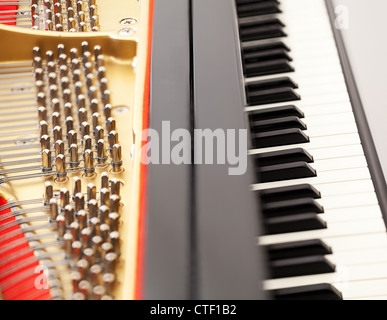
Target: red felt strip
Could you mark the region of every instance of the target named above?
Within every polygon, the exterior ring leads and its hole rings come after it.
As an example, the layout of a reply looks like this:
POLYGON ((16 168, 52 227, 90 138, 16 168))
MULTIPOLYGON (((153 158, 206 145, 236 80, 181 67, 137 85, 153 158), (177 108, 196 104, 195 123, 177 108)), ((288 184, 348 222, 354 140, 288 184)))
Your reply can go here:
MULTIPOLYGON (((146 207, 147 167, 144 163, 147 156, 145 152, 141 155, 140 188, 140 209, 139 207, 140 214, 139 218, 138 241, 136 278, 135 293, 135 299, 138 300, 143 299, 143 287, 145 248, 145 231, 146 207)), ((143 114, 142 125, 144 129, 149 127, 149 118, 150 96, 150 87, 151 65, 152 40, 153 28, 153 18, 154 0, 149 0, 149 19, 147 52, 146 73, 144 89, 143 108, 143 114)), ((142 146, 146 145, 146 141, 142 141, 142 146)))
MULTIPOLYGON (((1 24, 10 25, 16 25, 16 13, 6 13, 8 12, 3 13, 2 11, 5 11, 18 10, 18 6, 16 5, 8 6, 0 5, 0 22, 1 24), (8 17, 4 18, 1 16, 11 16, 11 15, 15 17, 8 17), (2 22, 4 21, 11 21, 9 22, 2 22)), ((17 1, 6 1, 9 2, 19 2, 17 1)))
MULTIPOLYGON (((36 269, 39 265, 33 251, 19 225, 15 225, 4 230, 0 231, 0 289, 4 300, 46 300, 51 298, 49 289, 38 285, 45 283, 37 281, 42 277, 43 271, 36 269)), ((16 221, 15 217, 11 216, 10 218, 0 221, 0 227, 16 221)), ((0 217, 11 212, 10 208, 0 211, 0 217)), ((4 198, 0 197, 0 206, 7 204, 7 202, 4 198)))

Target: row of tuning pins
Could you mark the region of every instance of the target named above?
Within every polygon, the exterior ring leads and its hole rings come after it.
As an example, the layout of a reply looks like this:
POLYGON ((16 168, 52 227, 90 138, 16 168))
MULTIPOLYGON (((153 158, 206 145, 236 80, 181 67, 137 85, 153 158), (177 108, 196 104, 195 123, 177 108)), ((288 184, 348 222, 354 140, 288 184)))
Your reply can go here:
POLYGON ((107 85, 106 70, 104 63, 104 57, 100 46, 94 46, 94 63, 87 42, 82 42, 82 56, 78 57, 78 49, 70 49, 70 65, 63 45, 58 45, 58 59, 55 60, 53 51, 46 51, 46 62, 44 66, 39 47, 34 48, 34 67, 37 92, 38 113, 42 161, 42 172, 48 173, 53 171, 52 147, 55 154, 56 172, 58 183, 66 180, 67 172, 83 169, 85 177, 93 177, 96 166, 105 166, 108 162, 108 152, 110 153, 112 172, 118 172, 122 171, 122 153, 116 129, 116 122, 112 115, 112 107, 110 103, 110 92, 107 85), (101 104, 103 117, 101 117, 101 104), (80 166, 83 161, 83 167, 80 166))
POLYGON ((86 193, 82 192, 82 179, 74 177, 72 194, 68 189, 63 188, 59 191, 59 195, 55 195, 53 186, 51 182, 47 182, 45 186, 44 204, 49 208, 49 215, 50 221, 56 224, 58 241, 63 245, 65 259, 69 262, 72 286, 72 297, 77 300, 98 299, 109 299, 113 296, 112 292, 116 278, 115 270, 120 256, 120 231, 119 233, 121 199, 120 195, 121 181, 117 179, 109 179, 108 173, 101 174, 101 187, 99 191, 93 183, 88 183, 86 193))
POLYGON ((97 11, 96 0, 91 0, 33 0, 31 6, 32 28, 38 30, 63 31, 76 32, 99 31, 99 17, 97 11))

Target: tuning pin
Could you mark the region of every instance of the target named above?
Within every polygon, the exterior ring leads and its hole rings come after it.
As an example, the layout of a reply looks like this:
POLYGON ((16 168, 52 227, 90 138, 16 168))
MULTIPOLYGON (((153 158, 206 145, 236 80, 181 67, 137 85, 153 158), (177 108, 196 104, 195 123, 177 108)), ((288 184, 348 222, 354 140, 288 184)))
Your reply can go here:
POLYGON ((66 205, 65 209, 64 207, 64 211, 65 223, 66 227, 70 227, 71 225, 74 221, 75 213, 74 214, 74 209, 72 205, 66 205))
POLYGON ((52 123, 52 127, 55 128, 56 126, 60 126, 60 113, 58 112, 54 112, 52 115, 52 119, 51 117, 52 123))
POLYGON ((101 175, 101 189, 103 188, 107 188, 108 190, 109 186, 109 176, 107 172, 103 172, 101 175))
POLYGON ((95 258, 95 254, 93 249, 91 248, 87 248, 83 250, 83 254, 85 259, 88 261, 89 265, 94 265, 96 259, 95 258))
MULTIPOLYGON (((74 59, 77 59, 78 61, 78 49, 74 48, 71 48, 70 51, 70 57, 72 65, 74 63, 74 59)), ((79 69, 79 68, 80 67, 76 68, 79 69)))
POLYGON ((112 106, 109 104, 105 104, 104 111, 104 113, 105 119, 109 119, 111 116, 112 110, 112 106))
POLYGON ((51 172, 52 170, 52 164, 51 155, 51 151, 47 149, 46 149, 42 151, 42 171, 45 172, 51 172))
MULTIPOLYGON (((70 84, 70 80, 67 76, 63 75, 61 75, 61 79, 60 80, 62 91, 70 89, 69 88, 70 84)), ((67 66, 61 66, 61 72, 66 72, 67 70, 67 66), (64 71, 62 70, 64 69, 66 70, 64 71), (64 68, 62 68, 62 67, 66 67, 64 68)))
POLYGON ((81 134, 83 139, 85 139, 86 136, 90 136, 90 126, 88 122, 85 121, 81 123, 81 134))
POLYGON ((71 144, 70 148, 69 149, 70 157, 70 161, 69 163, 71 168, 75 168, 79 166, 80 162, 78 154, 78 145, 76 144, 71 144))
MULTIPOLYGON (((77 212, 84 211, 85 205, 84 195, 81 193, 77 193, 74 198, 75 204, 75 211, 77 212)), ((83 225, 80 224, 82 230, 83 225)))
POLYGON ((119 213, 120 207, 120 203, 121 197, 117 195, 111 195, 110 198, 110 212, 115 212, 119 213))
POLYGON ((97 260, 101 259, 102 255, 102 248, 101 248, 103 241, 102 237, 98 236, 94 236, 91 240, 93 249, 97 260))
POLYGON ((91 150, 92 148, 92 140, 90 136, 89 135, 85 135, 83 138, 83 150, 91 150))
POLYGON ((71 117, 73 116, 72 109, 72 104, 71 102, 67 102, 66 104, 65 102, 64 109, 65 116, 66 118, 71 117))
POLYGON ((94 162, 93 152, 89 149, 84 152, 84 171, 85 177, 92 177, 94 174, 95 173, 94 162))
POLYGON ((108 188, 102 188, 100 191, 100 200, 101 206, 105 206, 109 207, 110 205, 110 192, 108 188))
POLYGON ((101 79, 106 78, 106 68, 103 66, 102 66, 98 68, 98 73, 97 73, 99 81, 101 81, 101 79))
MULTIPOLYGON (((101 205, 99 209, 99 218, 102 224, 106 223, 108 220, 108 216, 110 212, 109 209, 109 207, 105 205, 101 205)), ((109 229, 110 231, 110 226, 109 229)))
POLYGON ((56 158, 56 170, 57 168, 56 177, 57 177, 56 181, 58 182, 62 182, 66 181, 67 174, 66 167, 66 160, 64 155, 63 154, 59 154, 56 158))
POLYGON ((82 278, 84 279, 88 277, 89 268, 89 264, 86 259, 80 259, 76 264, 76 268, 79 273, 80 273, 81 277, 82 278))
POLYGON ((39 124, 40 128, 40 136, 48 135, 48 124, 47 122, 43 120, 42 122, 41 120, 39 124))
POLYGON ((110 191, 112 195, 115 195, 120 196, 121 182, 119 179, 113 178, 114 179, 110 180, 110 191))
POLYGON ((104 288, 105 286, 106 291, 106 295, 111 296, 113 291, 114 286, 116 279, 114 273, 105 273, 103 276, 104 288))
POLYGON ((67 232, 64 236, 64 245, 65 257, 68 259, 72 257, 72 249, 73 237, 71 233, 69 232, 67 232))
POLYGON ((33 52, 33 56, 34 58, 39 57, 41 57, 41 51, 40 47, 36 46, 35 46, 32 51, 33 52))
POLYGON ((108 156, 107 158, 106 151, 105 142, 103 139, 99 139, 97 143, 97 162, 100 164, 102 164, 106 163, 108 156))
POLYGON ((46 54, 46 59, 47 63, 52 62, 54 62, 54 55, 53 51, 47 51, 46 54))
POLYGON ((118 133, 116 131, 112 131, 108 134, 109 148, 110 146, 109 150, 111 151, 113 150, 113 146, 119 143, 118 133))
POLYGON ((62 129, 62 127, 61 126, 58 126, 54 127, 53 131, 54 141, 63 140, 62 129))
POLYGON ((118 231, 114 231, 110 233, 109 238, 110 236, 110 241, 113 246, 113 250, 118 256, 120 253, 120 233, 118 231))
POLYGON ((106 291, 104 287, 100 285, 102 282, 103 270, 101 266, 97 264, 96 264, 90 268, 91 284, 94 286, 93 293, 95 299, 99 300, 104 296, 106 291))
POLYGON ((105 92, 108 91, 108 82, 107 78, 104 78, 100 79, 100 88, 101 92, 105 92))
POLYGON ((87 185, 87 201, 89 202, 94 199, 96 199, 96 186, 92 183, 91 183, 87 185))
POLYGON ((70 202, 70 196, 69 192, 66 188, 62 188, 60 191, 60 206, 63 210, 70 202))
MULTIPOLYGON (((80 241, 73 241, 72 246, 72 258, 75 262, 79 261, 80 257, 81 257, 82 245, 80 241)), ((80 284, 79 285, 80 287, 80 284)))
POLYGON ((69 115, 66 119, 66 132, 68 137, 69 132, 73 130, 74 130, 74 119, 70 116, 69 115))
POLYGON ((92 231, 92 236, 100 235, 100 219, 97 217, 94 217, 90 218, 90 227, 92 231))
POLYGON ((41 148, 42 151, 46 149, 50 149, 51 145, 50 144, 50 136, 46 135, 42 135, 44 136, 41 136, 40 140, 41 148))
POLYGON ((110 117, 106 122, 107 130, 109 132, 115 131, 116 129, 116 120, 114 118, 110 117))
POLYGON ((81 188, 82 184, 82 180, 78 177, 74 177, 73 180, 73 185, 74 185, 73 189, 72 198, 75 199, 76 194, 80 193, 82 192, 81 188))
POLYGON ((122 154, 121 147, 119 144, 115 144, 113 147, 112 156, 112 164, 111 162, 112 167, 112 171, 115 173, 117 173, 121 171, 123 163, 122 158, 122 154))
POLYGON ((94 136, 95 134, 95 140, 98 141, 102 139, 103 140, 105 135, 103 127, 99 126, 98 125, 95 129, 94 136))
POLYGON ((87 214, 85 210, 78 210, 80 211, 76 212, 76 216, 80 229, 81 230, 82 230, 87 227, 87 214))
POLYGON ((109 224, 110 228, 114 233, 114 231, 118 231, 120 219, 120 214, 117 213, 117 212, 113 212, 109 214, 109 224))
POLYGON ((53 99, 52 100, 52 108, 54 113, 60 113, 60 100, 56 98, 55 98, 53 99))
POLYGON ((110 229, 109 225, 103 222, 101 222, 100 229, 100 234, 101 236, 104 240, 106 243, 109 239, 110 229))
MULTIPOLYGON (((37 97, 37 101, 38 105, 43 107, 47 107, 46 96, 44 92, 38 92, 37 97)), ((38 80, 37 82, 39 82, 38 80)))
POLYGON ((58 202, 56 198, 51 198, 50 201, 50 220, 52 221, 56 221, 59 212, 58 207, 58 202))
POLYGON ((64 142, 61 140, 57 140, 55 143, 55 155, 56 159, 59 155, 64 155, 65 147, 64 142))
POLYGON ((88 209, 90 218, 98 217, 98 203, 96 199, 95 198, 88 201, 88 209))
POLYGON ((77 136, 77 132, 73 130, 70 130, 68 133, 68 145, 70 146, 74 144, 77 145, 78 141, 77 136))
POLYGON ((112 252, 106 254, 104 261, 105 269, 107 272, 112 273, 114 272, 116 264, 118 259, 118 255, 116 253, 112 252))
POLYGON ((58 238, 60 238, 60 239, 64 237, 66 227, 65 229, 65 227, 64 216, 59 214, 56 219, 57 227, 58 238))
POLYGON ((45 185, 44 202, 44 204, 45 206, 50 205, 50 202, 53 197, 54 197, 53 186, 51 182, 46 182, 45 185))
POLYGON ((81 235, 81 240, 84 249, 86 249, 89 245, 91 242, 91 237, 92 232, 91 228, 87 227, 83 229, 82 228, 81 235))
POLYGON ((74 240, 79 241, 80 237, 80 231, 79 224, 75 219, 70 225, 70 227, 69 227, 74 239, 74 240))
POLYGON ((38 108, 38 118, 39 122, 43 121, 47 121, 47 111, 46 107, 41 106, 41 107, 38 108))

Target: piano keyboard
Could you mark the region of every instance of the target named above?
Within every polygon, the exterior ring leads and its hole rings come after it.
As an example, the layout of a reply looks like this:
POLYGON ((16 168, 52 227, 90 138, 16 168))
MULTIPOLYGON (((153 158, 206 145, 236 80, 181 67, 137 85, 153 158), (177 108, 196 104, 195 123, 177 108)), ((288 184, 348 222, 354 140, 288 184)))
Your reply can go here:
POLYGON ((253 190, 260 194, 262 205, 262 216, 265 233, 257 241, 268 250, 270 278, 264 282, 264 287, 278 299, 306 299, 310 298, 331 299, 374 299, 387 297, 387 241, 386 230, 358 132, 325 2, 321 0, 237 1, 248 107, 244 108, 249 117, 252 137, 252 147, 249 153, 256 165, 256 176, 253 190))

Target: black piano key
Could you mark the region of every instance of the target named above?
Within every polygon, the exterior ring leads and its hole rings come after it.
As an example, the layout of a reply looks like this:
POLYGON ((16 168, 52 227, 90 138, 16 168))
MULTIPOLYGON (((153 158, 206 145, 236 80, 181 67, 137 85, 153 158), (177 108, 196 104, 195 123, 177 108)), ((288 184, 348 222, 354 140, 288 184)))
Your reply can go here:
POLYGON ((297 128, 303 130, 307 130, 307 125, 297 117, 293 116, 289 116, 289 117, 280 118, 276 119, 259 120, 253 121, 251 123, 251 131, 254 132, 263 132, 279 130, 284 129, 297 128))
POLYGON ((311 256, 288 259, 276 260, 270 262, 271 278, 281 278, 301 276, 309 275, 322 274, 330 273, 335 272, 336 266, 323 256, 319 255, 311 256))
POLYGON ((290 78, 286 77, 281 78, 250 82, 246 85, 246 93, 247 101, 249 105, 258 105, 276 103, 290 101, 300 100, 301 98, 294 89, 298 88, 298 85, 291 80, 290 78))
POLYGON ((245 63, 244 68, 244 72, 247 77, 254 77, 267 75, 274 74, 286 73, 295 71, 293 67, 290 64, 288 60, 284 59, 277 59, 273 60, 256 62, 245 63))
POLYGON ((287 87, 283 87, 281 88, 277 88, 257 91, 247 92, 247 101, 249 105, 259 105, 277 103, 291 101, 296 101, 301 99, 294 89, 287 87))
POLYGON ((282 37, 286 37, 287 35, 283 30, 285 26, 279 19, 275 18, 269 18, 267 19, 261 19, 263 20, 245 22, 240 24, 240 37, 242 41, 250 41, 266 39, 277 38, 282 37))
POLYGON ((266 246, 267 253, 270 260, 287 259, 291 258, 307 256, 316 255, 327 255, 332 254, 332 249, 325 243, 319 239, 315 239, 311 240, 299 241, 292 242, 288 242, 266 246))
POLYGON ((316 214, 324 212, 324 207, 318 203, 315 199, 309 198, 304 198, 302 199, 296 199, 283 201, 264 203, 262 203, 262 209, 265 216, 269 217, 276 217, 281 216, 298 214, 305 213, 316 213, 316 214))
POLYGON ((317 176, 316 170, 309 165, 308 163, 304 162, 295 162, 293 163, 288 163, 262 167, 258 168, 260 181, 258 182, 268 182, 288 180, 304 178, 313 177, 317 176))
POLYGON ((238 3, 237 9, 238 15, 239 18, 269 14, 276 14, 281 13, 281 11, 279 7, 279 3, 276 1, 256 1, 254 2, 242 3, 238 3))
POLYGON ((269 119, 278 118, 284 117, 295 116, 299 118, 304 118, 304 113, 297 107, 293 105, 287 105, 289 106, 284 106, 272 108, 268 108, 257 110, 252 111, 248 113, 250 121, 251 122, 261 120, 265 120, 269 119))
POLYGON ((296 287, 274 290, 271 292, 276 300, 343 300, 343 297, 340 291, 336 289, 333 285, 325 283, 321 284, 312 285, 296 287))
POLYGON ((289 200, 293 200, 299 198, 308 198, 317 199, 321 198, 320 192, 310 184, 303 184, 299 185, 267 189, 259 191, 259 194, 263 202, 267 203, 268 202, 282 201, 289 200))
POLYGON ((253 146, 255 148, 261 148, 279 146, 295 144, 307 143, 310 141, 308 136, 299 129, 294 128, 292 129, 280 130, 261 133, 253 133, 251 134, 253 146))
POLYGON ((274 55, 274 58, 288 58, 290 62, 292 60, 289 55, 286 53, 291 51, 289 47, 285 43, 281 41, 275 41, 273 42, 272 41, 263 44, 244 46, 242 49, 242 56, 245 61, 255 61, 259 60, 263 57, 270 60, 274 55), (275 54, 273 54, 273 51, 278 52, 275 54), (277 55, 280 51, 280 56, 277 55))
POLYGON ((252 155, 256 167, 262 167, 281 164, 296 162, 300 162, 313 163, 314 161, 313 157, 305 150, 301 148, 296 148, 294 149, 290 149, 278 151, 270 152, 266 152, 258 154, 252 155))
POLYGON ((295 89, 298 88, 298 84, 288 77, 282 77, 278 78, 264 80, 252 81, 248 83, 247 84, 246 86, 249 92, 252 92, 261 90, 279 88, 286 87, 295 89))
POLYGON ((278 234, 296 232, 313 230, 326 229, 327 225, 325 221, 320 218, 317 214, 313 213, 304 213, 295 215, 270 218, 265 219, 265 228, 267 234, 278 234))
POLYGON ((272 47, 274 46, 269 47, 267 46, 263 47, 262 45, 254 47, 250 47, 242 50, 242 54, 244 62, 249 63, 281 59, 284 59, 290 62, 292 59, 288 54, 289 48, 285 46, 281 41, 277 47, 272 47))

